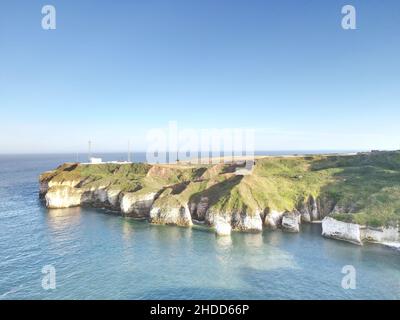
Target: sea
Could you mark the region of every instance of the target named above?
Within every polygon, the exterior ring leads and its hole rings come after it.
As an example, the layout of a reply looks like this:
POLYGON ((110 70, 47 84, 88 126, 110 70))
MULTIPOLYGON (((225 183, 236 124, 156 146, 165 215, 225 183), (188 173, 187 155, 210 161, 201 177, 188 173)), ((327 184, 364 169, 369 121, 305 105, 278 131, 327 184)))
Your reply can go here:
MULTIPOLYGON (((265 231, 261 233, 234 233, 229 237, 217 237, 209 229, 197 227, 189 228, 169 226, 152 225, 147 222, 122 217, 110 211, 86 208, 47 210, 39 200, 38 193, 39 188, 38 179, 40 173, 53 169, 64 162, 83 161, 84 156, 73 154, 40 154, 34 155, 0 155, 0 299, 221 299, 400 299, 400 252, 376 244, 356 245, 321 237, 321 224, 307 224, 301 226, 301 232, 294 234, 278 231, 265 231)), ((105 160, 126 160, 126 154, 97 154, 105 160)), ((145 160, 144 154, 135 154, 134 161, 145 160)))

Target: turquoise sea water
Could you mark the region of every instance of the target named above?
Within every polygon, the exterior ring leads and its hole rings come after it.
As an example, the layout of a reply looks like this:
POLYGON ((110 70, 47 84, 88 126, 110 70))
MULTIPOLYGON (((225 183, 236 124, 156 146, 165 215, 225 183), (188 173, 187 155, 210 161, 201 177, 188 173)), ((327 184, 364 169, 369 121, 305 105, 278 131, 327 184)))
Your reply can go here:
POLYGON ((53 168, 65 161, 75 161, 75 156, 69 155, 13 156, 0 156, 0 299, 337 299, 400 299, 400 253, 377 245, 366 245, 362 247, 320 237, 320 225, 303 225, 300 234, 289 234, 278 231, 266 231, 262 234, 235 233, 229 238, 216 238, 213 233, 202 229, 150 225, 145 222, 123 218, 103 210, 73 208, 58 210, 46 210, 38 200, 38 174, 53 168), (343 275, 341 271, 344 265, 353 265, 356 270, 356 290, 344 290, 341 285, 343 275), (53 265, 56 271, 56 289, 45 291, 41 285, 43 275, 41 271, 44 265, 53 265))

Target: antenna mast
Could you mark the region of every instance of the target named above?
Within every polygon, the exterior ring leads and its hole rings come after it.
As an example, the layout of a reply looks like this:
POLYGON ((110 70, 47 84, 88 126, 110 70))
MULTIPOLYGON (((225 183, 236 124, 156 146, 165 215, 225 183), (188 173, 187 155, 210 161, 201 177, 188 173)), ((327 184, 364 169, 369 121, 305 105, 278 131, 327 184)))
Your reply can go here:
POLYGON ((128 140, 128 162, 131 162, 131 158, 130 145, 130 140, 128 140))
POLYGON ((91 144, 92 144, 90 140, 88 142, 88 159, 90 162, 91 154, 91 144))

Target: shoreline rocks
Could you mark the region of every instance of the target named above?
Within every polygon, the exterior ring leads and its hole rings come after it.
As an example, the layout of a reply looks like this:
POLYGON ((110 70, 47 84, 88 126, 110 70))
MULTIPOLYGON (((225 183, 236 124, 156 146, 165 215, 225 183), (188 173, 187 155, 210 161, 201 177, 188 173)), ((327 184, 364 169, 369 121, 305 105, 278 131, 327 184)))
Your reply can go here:
POLYGON ((156 200, 157 192, 144 193, 134 192, 128 192, 123 194, 120 203, 120 210, 125 216, 139 218, 144 218, 148 216, 154 201, 156 200))
POLYGON ((168 224, 188 227, 193 225, 191 216, 189 210, 187 206, 180 206, 178 205, 171 208, 169 207, 153 206, 150 211, 149 220, 150 223, 160 224, 164 224, 168 225, 168 224))
POLYGON ((264 224, 267 228, 274 230, 278 228, 281 225, 282 219, 284 212, 275 211, 271 211, 271 212, 266 213, 265 217, 264 224))
POLYGON ((231 225, 225 221, 221 219, 218 219, 215 224, 215 232, 217 236, 230 236, 231 232, 231 225))
POLYGON ((386 228, 382 227, 378 228, 366 227, 360 227, 362 239, 366 240, 365 241, 382 243, 387 242, 395 242, 399 241, 399 232, 398 228, 390 227, 386 228))
POLYGON ((232 215, 232 219, 231 224, 233 229, 238 231, 253 232, 260 232, 263 230, 263 226, 261 217, 258 213, 252 214, 239 213, 235 213, 232 215))
POLYGON ((73 188, 69 186, 64 186, 60 185, 60 186, 55 187, 48 190, 44 197, 47 208, 55 209, 62 208, 67 208, 71 207, 80 206, 81 204, 82 192, 73 188))
POLYGON ((291 232, 299 232, 300 230, 300 226, 301 216, 299 213, 295 212, 288 212, 284 214, 282 218, 282 228, 284 231, 291 232))
POLYGON ((322 221, 322 234, 324 237, 331 238, 339 240, 347 241, 355 244, 362 245, 361 236, 359 225, 351 223, 342 222, 330 217, 325 217, 322 221))
POLYGON ((400 242, 399 229, 392 227, 384 228, 386 227, 375 228, 366 226, 362 226, 358 224, 339 221, 331 217, 325 217, 322 221, 322 235, 328 238, 345 241, 359 245, 363 245, 364 242, 368 242, 377 243, 396 248, 400 248, 400 242))

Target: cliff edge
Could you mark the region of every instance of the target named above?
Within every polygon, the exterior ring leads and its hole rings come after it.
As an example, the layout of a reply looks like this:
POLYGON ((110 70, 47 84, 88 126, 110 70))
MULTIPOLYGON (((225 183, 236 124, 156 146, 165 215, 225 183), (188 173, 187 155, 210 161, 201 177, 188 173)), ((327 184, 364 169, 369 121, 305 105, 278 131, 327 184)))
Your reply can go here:
MULTIPOLYGON (((384 152, 362 153, 355 155, 319 155, 292 157, 266 157, 257 159, 251 173, 243 174, 245 164, 240 162, 205 165, 176 164, 172 165, 154 165, 139 163, 110 163, 90 164, 66 163, 51 171, 43 173, 40 177, 40 196, 48 208, 65 208, 75 206, 87 206, 104 208, 120 212, 123 216, 146 219, 152 223, 188 226, 198 222, 223 230, 250 231, 258 232, 266 228, 281 228, 286 231, 297 232, 301 230, 301 224, 321 220, 328 216, 330 220, 326 220, 324 235, 357 243, 372 237, 373 232, 360 231, 364 236, 353 235, 355 229, 349 228, 349 235, 337 233, 333 228, 332 220, 376 229, 383 228, 396 230, 400 217, 400 152, 384 152)), ((339 223, 335 226, 343 231, 339 223)))

